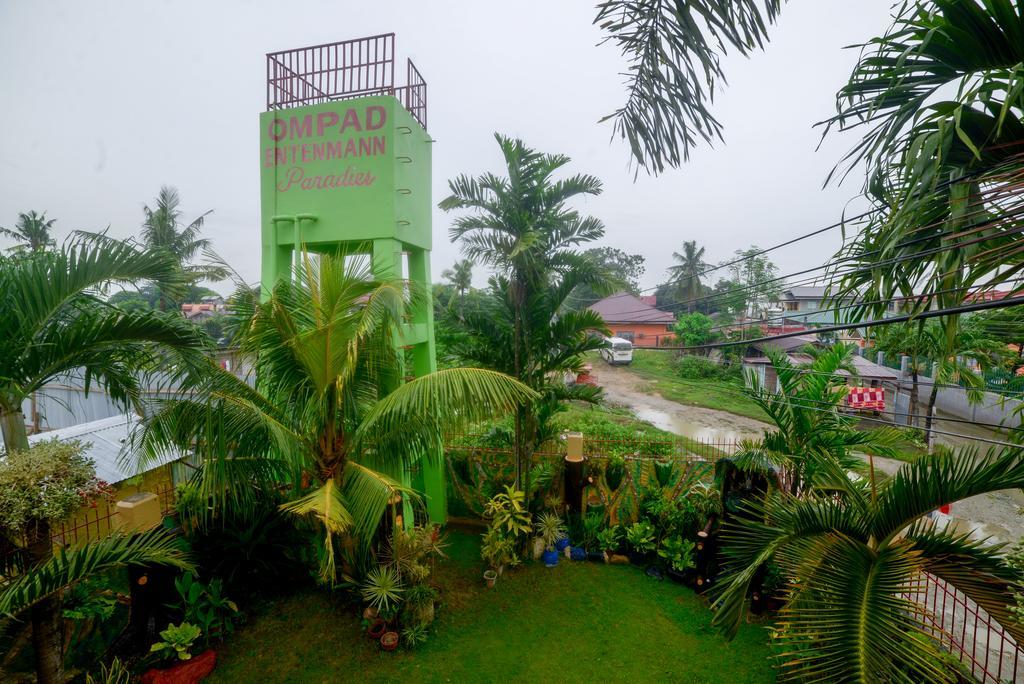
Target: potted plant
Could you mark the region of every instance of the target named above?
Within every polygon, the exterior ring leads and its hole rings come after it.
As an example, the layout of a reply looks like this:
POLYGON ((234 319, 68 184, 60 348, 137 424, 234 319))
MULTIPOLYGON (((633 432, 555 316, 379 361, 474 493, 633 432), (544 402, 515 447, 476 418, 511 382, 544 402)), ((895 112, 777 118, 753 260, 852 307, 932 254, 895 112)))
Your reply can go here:
POLYGON ((654 471, 655 477, 660 487, 664 488, 670 485, 674 468, 674 464, 670 461, 654 461, 654 471))
POLYGON ((601 552, 601 556, 605 563, 609 562, 611 556, 618 550, 621 543, 621 529, 617 524, 600 531, 597 535, 597 545, 601 552))
POLYGON ((607 467, 605 471, 605 480, 609 490, 614 493, 619 487, 624 479, 626 467, 625 460, 622 456, 614 455, 609 458, 607 467))
POLYGON ((216 653, 212 648, 193 658, 191 651, 194 644, 201 634, 201 628, 186 622, 176 625, 170 624, 160 634, 161 640, 152 645, 150 652, 160 654, 160 663, 172 663, 169 667, 149 669, 142 677, 143 684, 170 684, 174 682, 199 682, 211 673, 216 663, 216 653))
POLYGON ((382 635, 379 642, 382 650, 387 651, 392 651, 396 649, 398 645, 400 637, 398 632, 394 631, 388 631, 382 635))
POLYGON ((362 597, 372 607, 377 609, 381 619, 390 623, 397 614, 404 594, 404 589, 398 572, 391 566, 382 565, 370 570, 361 588, 362 597))
POLYGON ((384 618, 376 617, 367 629, 367 637, 377 642, 383 634, 387 631, 387 622, 384 618))
POLYGON ((433 622, 435 615, 435 602, 438 597, 438 593, 433 588, 426 584, 417 584, 408 589, 405 596, 406 609, 415 624, 428 625, 433 622))
POLYGON ((487 588, 494 588, 498 575, 496 571, 492 569, 487 569, 483 575, 487 588))
POLYGON ((426 626, 420 625, 414 625, 402 629, 402 641, 407 648, 414 648, 426 642, 428 637, 428 632, 426 626))
POLYGON ((481 549, 481 557, 499 576, 503 574, 506 565, 514 567, 521 562, 516 552, 514 538, 493 527, 484 534, 481 549))
POLYGON ((665 560, 668 566, 667 573, 672 580, 678 583, 684 583, 686 579, 686 572, 695 567, 694 556, 694 542, 677 535, 663 540, 657 554, 665 560))
POLYGON ((643 520, 635 523, 628 528, 626 534, 626 538, 629 545, 629 556, 632 563, 639 565, 644 565, 650 554, 655 548, 655 530, 653 525, 649 521, 643 520))
POLYGON ((542 560, 548 568, 557 566, 559 553, 556 549, 556 544, 565 537, 566 527, 561 517, 554 513, 541 513, 535 525, 537 533, 537 538, 543 546, 542 560))

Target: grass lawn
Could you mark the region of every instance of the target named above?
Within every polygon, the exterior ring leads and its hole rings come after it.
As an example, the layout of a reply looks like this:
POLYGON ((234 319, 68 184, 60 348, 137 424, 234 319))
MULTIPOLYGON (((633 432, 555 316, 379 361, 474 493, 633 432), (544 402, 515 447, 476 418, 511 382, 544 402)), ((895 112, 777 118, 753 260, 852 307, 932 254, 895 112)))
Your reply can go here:
POLYGON ((634 350, 633 360, 629 368, 638 375, 651 381, 650 390, 659 394, 666 399, 680 403, 729 412, 738 415, 765 421, 767 417, 757 404, 748 396, 742 393, 743 387, 742 382, 738 380, 696 379, 692 380, 680 378, 671 365, 673 351, 634 350))
POLYGON ((449 532, 449 560, 438 566, 437 576, 444 588, 431 640, 417 650, 385 653, 361 634, 355 608, 318 592, 304 592, 264 603, 221 649, 211 682, 382 682, 401 681, 432 682, 579 681, 774 682, 765 627, 746 625, 731 643, 711 631, 711 614, 702 599, 683 586, 648 579, 638 567, 564 561, 552 570, 535 563, 505 574, 493 590, 482 585, 478 534, 454 530, 449 532))

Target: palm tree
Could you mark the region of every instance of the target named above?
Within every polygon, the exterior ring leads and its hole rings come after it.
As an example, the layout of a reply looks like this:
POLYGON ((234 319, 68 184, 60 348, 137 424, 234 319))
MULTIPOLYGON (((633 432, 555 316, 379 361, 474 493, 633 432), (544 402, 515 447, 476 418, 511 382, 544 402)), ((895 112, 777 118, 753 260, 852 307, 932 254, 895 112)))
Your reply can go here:
POLYGON ((897 433, 888 428, 866 432, 856 430, 856 417, 842 414, 838 410, 847 394, 846 378, 856 374, 852 364, 853 346, 838 344, 813 353, 811 363, 795 364, 785 354, 770 348, 766 351, 778 380, 778 389, 763 386, 757 376, 750 376, 752 397, 775 425, 775 429, 766 433, 762 439, 742 442, 740 451, 734 459, 741 466, 766 471, 781 467, 791 493, 796 494, 811 488, 828 486, 827 479, 838 465, 844 471, 863 471, 865 466, 857 451, 868 450, 874 454, 891 455, 899 439, 897 433))
POLYGON ((32 210, 27 213, 19 213, 18 220, 14 229, 0 227, 0 234, 19 241, 15 246, 8 249, 13 252, 33 252, 48 249, 56 246, 51 234, 53 225, 57 219, 46 219, 45 211, 41 215, 32 210))
POLYGON ((455 262, 452 269, 447 269, 442 272, 442 278, 448 280, 458 296, 458 307, 459 317, 462 318, 464 314, 464 301, 465 293, 471 288, 472 282, 472 274, 473 262, 468 259, 463 259, 455 262))
MULTIPOLYGON (((585 353, 600 349, 608 331, 601 316, 590 309, 570 310, 567 303, 577 285, 588 283, 592 271, 572 270, 560 276, 545 290, 533 293, 526 303, 524 317, 530 323, 524 328, 530 332, 525 342, 528 362, 520 368, 520 379, 540 395, 529 411, 523 414, 521 423, 524 452, 531 454, 557 435, 554 418, 565 409, 565 402, 572 400, 594 403, 600 399, 600 388, 587 385, 565 384, 565 374, 575 375, 581 370, 585 353)), ((457 359, 512 375, 516 370, 514 354, 509 353, 513 345, 515 312, 509 295, 508 279, 492 278, 487 294, 480 299, 480 307, 452 325, 455 340, 448 349, 457 359)), ((523 488, 531 496, 530 476, 523 488)))
MULTIPOLYGON (((488 172, 476 178, 462 175, 448 182, 451 194, 438 205, 445 211, 465 210, 451 226, 450 238, 461 242, 464 254, 475 262, 490 265, 504 277, 513 318, 511 336, 512 376, 528 383, 530 370, 535 367, 530 344, 532 322, 526 314, 528 304, 551 287, 551 282, 561 274, 588 269, 594 272, 591 282, 599 288, 601 282, 591 261, 578 253, 575 248, 603 236, 604 226, 597 218, 581 215, 566 204, 575 197, 600 194, 601 182, 593 176, 579 174, 557 181, 552 176, 572 161, 564 155, 543 154, 529 148, 523 142, 495 134, 506 165, 506 178, 488 172)), ((515 436, 517 486, 523 487, 522 477, 529 478, 530 449, 533 409, 525 404, 517 409, 515 436)))
POLYGON ((598 13, 594 21, 607 35, 606 39, 618 46, 629 64, 627 83, 628 100, 620 107, 602 120, 613 120, 615 133, 628 142, 634 161, 649 172, 660 173, 666 166, 677 167, 689 157, 690 150, 701 140, 709 143, 722 138, 722 127, 709 108, 716 92, 725 81, 723 58, 729 48, 745 56, 762 47, 767 38, 767 25, 775 21, 783 0, 702 0, 674 1, 602 0, 597 5, 598 13))
MULTIPOLYGON (((139 406, 141 391, 140 372, 155 368, 157 362, 170 366, 171 359, 159 355, 173 349, 194 361, 205 342, 200 331, 179 317, 150 312, 129 313, 103 303, 94 293, 107 285, 133 283, 142 279, 164 279, 173 283, 174 267, 164 254, 144 251, 125 243, 99 237, 77 240, 55 251, 30 252, 22 258, 5 262, 0 270, 0 327, 5 331, 0 344, 0 426, 6 453, 29 449, 23 402, 52 381, 80 373, 86 387, 101 385, 115 400, 139 406)), ((33 635, 40 681, 62 681, 59 645, 46 637, 59 631, 60 599, 48 594, 32 604, 33 635)), ((49 526, 45 519, 33 527, 27 541, 33 566, 47 565, 52 555, 49 526)))
POLYGON ((407 282, 374 280, 367 256, 322 254, 315 265, 307 254, 291 280, 277 282, 266 301, 239 300, 237 341, 242 355, 251 360, 256 380, 255 386, 211 363, 206 373, 192 375, 179 397, 162 402, 134 439, 141 462, 167 452, 191 447, 202 460, 196 484, 204 500, 210 500, 214 514, 227 510, 245 511, 284 487, 291 499, 280 507, 284 513, 315 521, 322 531, 317 534, 321 578, 326 584, 337 581, 335 557, 338 547, 351 548, 364 559, 388 505, 396 495, 415 496, 400 480, 423 454, 438 453, 443 432, 508 411, 535 394, 508 376, 486 370, 458 368, 443 370, 402 383, 403 371, 398 334, 411 305, 407 282))
POLYGON ((944 580, 974 600, 1020 641, 1024 636, 1024 626, 1009 612, 1019 577, 1006 563, 1000 546, 991 546, 939 526, 926 515, 939 507, 977 495, 1024 486, 1024 459, 1019 448, 979 455, 975 449, 964 449, 954 455, 922 457, 886 480, 853 480, 837 469, 832 472, 833 491, 796 497, 784 491, 774 491, 747 511, 762 522, 744 518, 741 524, 728 524, 723 534, 724 574, 716 601, 714 624, 731 637, 742 623, 750 583, 763 563, 773 559, 787 575, 786 600, 776 631, 783 676, 804 681, 902 681, 959 682, 943 661, 927 615, 906 594, 925 572, 944 580))
MULTIPOLYGON (((210 240, 198 237, 206 219, 213 211, 208 210, 187 224, 183 223, 179 194, 174 187, 162 186, 157 196, 154 207, 144 206, 145 219, 142 226, 141 241, 151 249, 164 251, 172 257, 178 265, 186 285, 193 285, 203 280, 222 280, 228 275, 224 267, 218 264, 195 265, 191 263, 199 253, 210 250, 210 240)), ((169 287, 164 283, 158 283, 160 289, 159 310, 166 310, 171 301, 181 294, 181 289, 169 287)))
POLYGON ((961 384, 970 403, 980 403, 984 400, 985 380, 968 362, 972 362, 983 371, 998 364, 1008 353, 1004 344, 980 334, 975 329, 966 329, 959 319, 952 323, 942 320, 949 317, 941 317, 939 325, 924 325, 921 334, 925 348, 929 350, 934 360, 932 379, 933 383, 928 400, 924 427, 929 450, 934 447, 935 440, 932 428, 940 385, 961 384))
POLYGON ((692 312, 694 307, 694 300, 699 297, 701 293, 703 273, 710 267, 704 260, 705 247, 698 248, 695 240, 682 242, 683 252, 673 252, 673 258, 678 264, 669 267, 668 271, 671 282, 675 283, 680 299, 686 298, 688 312, 692 312))

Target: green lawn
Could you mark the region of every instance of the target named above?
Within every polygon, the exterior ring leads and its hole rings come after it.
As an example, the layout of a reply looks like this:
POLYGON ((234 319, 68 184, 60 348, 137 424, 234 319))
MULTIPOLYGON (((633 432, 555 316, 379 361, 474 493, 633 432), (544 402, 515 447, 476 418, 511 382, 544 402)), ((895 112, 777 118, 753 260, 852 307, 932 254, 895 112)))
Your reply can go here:
POLYGON ((740 380, 727 381, 711 379, 681 379, 671 365, 673 351, 634 350, 633 363, 628 367, 638 375, 651 381, 649 391, 656 392, 665 398, 682 404, 698 406, 727 412, 759 420, 767 420, 767 416, 751 398, 742 393, 743 386, 740 380))
POLYGON ((414 652, 383 653, 360 633, 357 609, 319 593, 301 593, 264 604, 221 650, 211 682, 382 682, 401 681, 432 682, 579 681, 766 682, 775 681, 769 662, 768 633, 762 626, 746 625, 733 642, 727 642, 710 629, 711 614, 703 600, 684 587, 647 578, 637 567, 563 561, 552 570, 535 563, 504 575, 492 591, 482 585, 477 535, 453 530, 449 535, 451 559, 439 566, 437 572, 444 590, 431 640, 414 652))

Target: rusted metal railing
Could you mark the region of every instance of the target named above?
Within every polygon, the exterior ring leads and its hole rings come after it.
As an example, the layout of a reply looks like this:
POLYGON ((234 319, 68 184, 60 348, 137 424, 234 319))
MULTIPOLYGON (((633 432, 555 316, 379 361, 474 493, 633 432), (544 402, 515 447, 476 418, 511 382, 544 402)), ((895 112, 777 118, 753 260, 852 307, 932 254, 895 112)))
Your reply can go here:
POLYGON ((1024 650, 1007 631, 980 606, 951 584, 929 573, 924 573, 903 596, 920 606, 919 616, 932 634, 951 654, 957 657, 979 682, 996 684, 1024 681, 1024 650))
POLYGON ((396 97, 423 127, 427 128, 427 84, 411 60, 407 60, 406 73, 407 85, 397 86, 395 80, 395 34, 389 33, 344 41, 311 46, 266 54, 266 94, 267 110, 283 109, 376 95, 390 95, 396 97))

